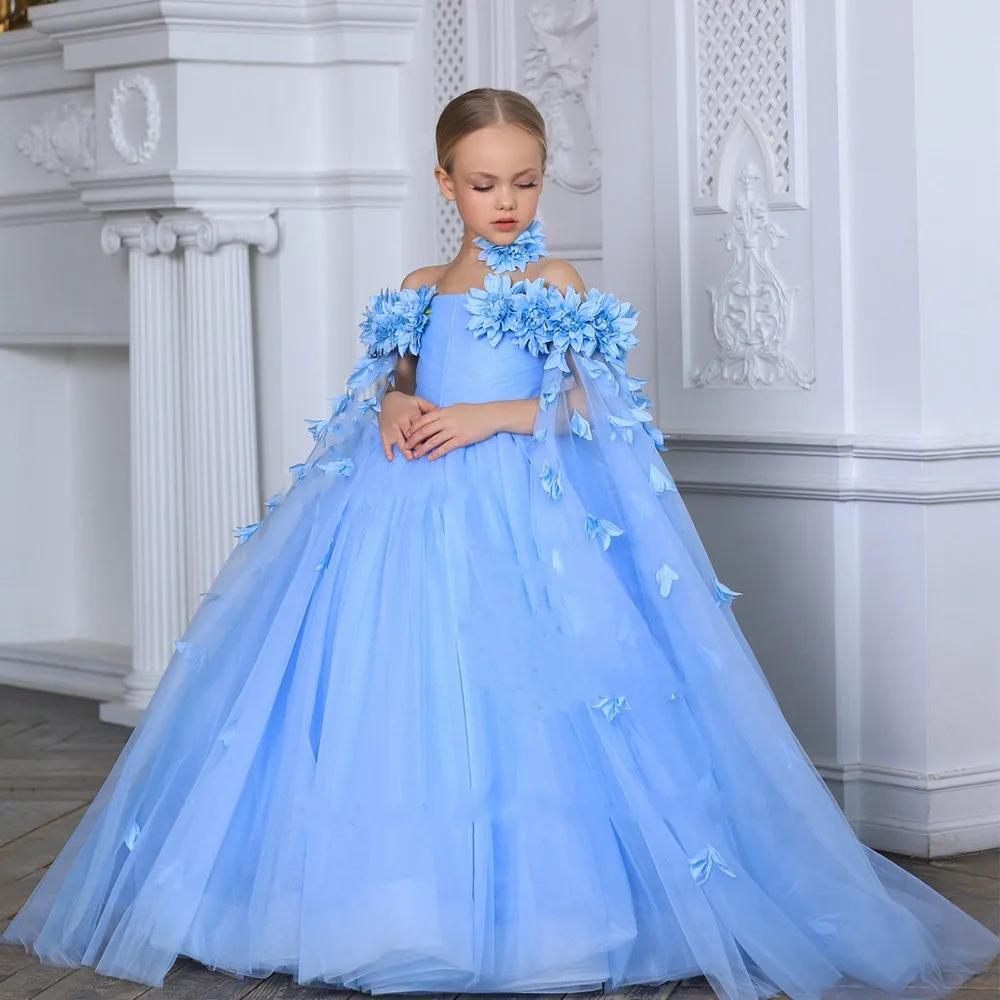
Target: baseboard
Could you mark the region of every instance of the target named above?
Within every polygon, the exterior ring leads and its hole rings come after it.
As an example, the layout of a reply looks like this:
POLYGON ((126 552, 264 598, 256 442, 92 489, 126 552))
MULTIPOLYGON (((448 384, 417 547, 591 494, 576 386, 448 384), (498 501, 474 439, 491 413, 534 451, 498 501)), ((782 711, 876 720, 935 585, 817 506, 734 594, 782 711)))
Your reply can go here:
POLYGON ((986 765, 931 774, 867 764, 818 764, 817 768, 845 812, 860 840, 873 849, 929 859, 1000 848, 1000 765, 986 765))
POLYGON ((81 639, 70 639, 45 642, 0 643, 0 684, 106 701, 122 698, 124 691, 123 679, 131 669, 132 652, 129 647, 81 639))

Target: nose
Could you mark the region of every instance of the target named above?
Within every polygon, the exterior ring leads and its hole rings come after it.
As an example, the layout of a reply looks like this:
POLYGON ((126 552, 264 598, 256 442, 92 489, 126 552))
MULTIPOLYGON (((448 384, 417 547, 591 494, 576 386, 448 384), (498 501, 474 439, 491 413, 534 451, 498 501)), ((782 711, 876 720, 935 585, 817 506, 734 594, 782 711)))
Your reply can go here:
POLYGON ((500 210, 513 210, 516 206, 516 199, 514 191, 512 187, 497 185, 497 208, 500 210))

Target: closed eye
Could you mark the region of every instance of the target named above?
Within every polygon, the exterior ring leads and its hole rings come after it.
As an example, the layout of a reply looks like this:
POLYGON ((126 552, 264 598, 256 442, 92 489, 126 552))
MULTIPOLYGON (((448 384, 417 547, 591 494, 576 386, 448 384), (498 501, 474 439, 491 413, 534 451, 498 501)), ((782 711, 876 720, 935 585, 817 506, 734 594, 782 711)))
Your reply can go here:
MULTIPOLYGON (((523 183, 515 184, 515 187, 523 189, 530 189, 538 186, 538 182, 532 182, 528 183, 523 183)), ((479 192, 485 192, 492 189, 493 185, 473 185, 472 189, 479 192)))

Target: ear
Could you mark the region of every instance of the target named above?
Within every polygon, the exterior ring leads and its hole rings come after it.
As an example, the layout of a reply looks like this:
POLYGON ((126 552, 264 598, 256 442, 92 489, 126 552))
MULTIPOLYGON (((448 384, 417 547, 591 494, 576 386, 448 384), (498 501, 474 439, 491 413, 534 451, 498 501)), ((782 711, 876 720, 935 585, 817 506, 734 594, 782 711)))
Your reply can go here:
POLYGON ((441 192, 446 199, 450 201, 455 201, 456 196, 453 181, 449 174, 438 164, 434 170, 434 175, 439 185, 441 192))

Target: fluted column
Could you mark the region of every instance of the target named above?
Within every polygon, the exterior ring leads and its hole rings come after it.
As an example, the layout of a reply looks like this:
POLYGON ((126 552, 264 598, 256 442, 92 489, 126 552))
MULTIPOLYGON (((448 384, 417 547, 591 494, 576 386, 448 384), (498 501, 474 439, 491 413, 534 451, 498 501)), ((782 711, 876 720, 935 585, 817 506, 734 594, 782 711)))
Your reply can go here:
POLYGON ((157 253, 156 222, 148 215, 121 217, 103 226, 102 247, 110 255, 126 247, 129 254, 130 312, 131 511, 133 594, 133 665, 124 682, 126 692, 120 701, 101 705, 101 720, 133 725, 149 700, 170 657, 174 640, 186 624, 190 602, 185 572, 184 484, 182 454, 181 350, 183 299, 181 260, 157 253))
POLYGON ((251 245, 268 252, 277 245, 277 226, 271 216, 209 216, 187 213, 162 217, 157 226, 157 243, 162 253, 172 253, 178 246, 182 249, 185 287, 184 345, 183 356, 184 464, 188 600, 191 613, 234 547, 233 528, 259 520, 260 511, 249 255, 251 245))

